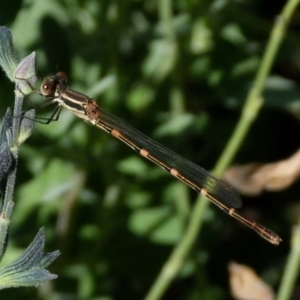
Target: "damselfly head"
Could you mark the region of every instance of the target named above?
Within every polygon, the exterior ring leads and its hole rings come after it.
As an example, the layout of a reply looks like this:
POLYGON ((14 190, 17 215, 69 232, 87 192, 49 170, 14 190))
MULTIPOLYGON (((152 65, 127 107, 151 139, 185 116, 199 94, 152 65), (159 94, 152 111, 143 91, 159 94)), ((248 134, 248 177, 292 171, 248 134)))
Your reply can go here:
POLYGON ((66 86, 68 77, 67 76, 64 72, 58 72, 58 73, 52 76, 50 76, 44 79, 40 87, 40 92, 43 96, 48 97, 53 97, 57 96, 58 90, 61 90, 65 88, 66 86))

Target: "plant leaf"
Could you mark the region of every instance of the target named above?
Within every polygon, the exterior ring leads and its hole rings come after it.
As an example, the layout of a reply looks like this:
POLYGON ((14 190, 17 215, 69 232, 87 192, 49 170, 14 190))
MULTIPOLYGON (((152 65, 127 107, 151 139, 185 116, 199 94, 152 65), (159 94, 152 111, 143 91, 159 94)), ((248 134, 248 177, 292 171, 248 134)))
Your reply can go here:
POLYGON ((50 280, 57 278, 57 275, 51 273, 43 268, 46 267, 59 256, 60 252, 56 251, 49 253, 44 254, 43 252, 45 241, 44 232, 43 228, 39 230, 39 231, 32 243, 29 245, 19 258, 12 263, 5 267, 0 270, 0 289, 8 288, 12 287, 29 286, 37 286, 50 280))

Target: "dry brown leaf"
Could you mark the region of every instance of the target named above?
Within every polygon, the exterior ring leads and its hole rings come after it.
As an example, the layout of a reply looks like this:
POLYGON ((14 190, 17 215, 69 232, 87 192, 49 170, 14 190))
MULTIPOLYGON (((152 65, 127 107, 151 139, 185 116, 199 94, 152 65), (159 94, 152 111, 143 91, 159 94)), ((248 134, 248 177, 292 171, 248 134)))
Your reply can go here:
POLYGON ((229 274, 230 278, 230 283, 231 295, 237 300, 272 300, 275 298, 273 290, 255 273, 252 269, 247 266, 233 262, 228 265, 229 274))
POLYGON ((223 179, 232 185, 236 190, 242 194, 250 196, 254 196, 258 195, 264 191, 277 191, 282 190, 288 187, 297 180, 300 174, 300 149, 297 152, 287 159, 272 163, 264 164, 252 163, 240 166, 234 166, 228 169, 224 174, 223 179))

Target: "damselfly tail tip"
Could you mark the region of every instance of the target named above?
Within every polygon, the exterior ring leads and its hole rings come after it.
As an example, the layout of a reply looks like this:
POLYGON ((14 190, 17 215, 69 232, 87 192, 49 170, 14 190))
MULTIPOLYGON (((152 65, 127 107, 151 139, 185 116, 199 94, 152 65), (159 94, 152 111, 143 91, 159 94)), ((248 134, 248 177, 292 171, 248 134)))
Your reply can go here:
POLYGON ((275 245, 279 245, 282 240, 276 233, 267 228, 266 228, 261 232, 259 233, 261 236, 271 243, 275 245))

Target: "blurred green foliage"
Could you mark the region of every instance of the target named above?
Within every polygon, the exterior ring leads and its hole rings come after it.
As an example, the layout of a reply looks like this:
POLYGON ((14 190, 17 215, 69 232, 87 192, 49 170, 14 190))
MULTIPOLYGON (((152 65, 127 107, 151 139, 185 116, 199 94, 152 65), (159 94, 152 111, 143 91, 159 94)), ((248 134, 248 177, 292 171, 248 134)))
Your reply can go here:
MULTIPOLYGON (((19 59, 36 50, 38 71, 41 77, 61 70, 69 74, 69 83, 72 88, 95 98, 99 105, 180 154, 207 169, 211 169, 225 145, 237 121, 247 92, 251 85, 275 18, 283 3, 264 0, 217 1, 152 1, 44 0, 22 1, 13 0, 1 6, 0 15, 1 24, 11 28, 19 59)), ((21 147, 15 199, 16 204, 12 220, 9 246, 4 260, 11 261, 33 238, 39 227, 45 226, 47 251, 59 249, 63 254, 50 268, 59 278, 37 289, 24 289, 1 291, 3 299, 142 299, 145 295, 183 232, 196 194, 162 170, 139 157, 119 141, 83 122, 67 111, 63 111, 58 122, 47 125, 36 124, 33 136, 21 147)), ((256 199, 245 199, 243 214, 258 220, 278 233, 285 242, 280 248, 270 245, 248 229, 212 206, 207 213, 207 223, 181 273, 169 289, 164 299, 229 299, 227 265, 231 260, 246 264, 256 269, 274 288, 278 284, 288 246, 290 229, 296 218, 299 207, 299 185, 295 184, 290 190, 275 194, 267 193, 256 199)), ((256 161, 266 162, 287 157, 299 148, 299 60, 300 38, 296 19, 287 33, 266 88, 264 106, 236 159, 240 163, 256 161)), ((13 86, 1 71, 0 75, 1 115, 14 103, 13 86)), ((41 97, 31 96, 25 104, 24 111, 44 103, 41 97)), ((37 111, 37 115, 50 116, 51 108, 47 111, 37 111)))

